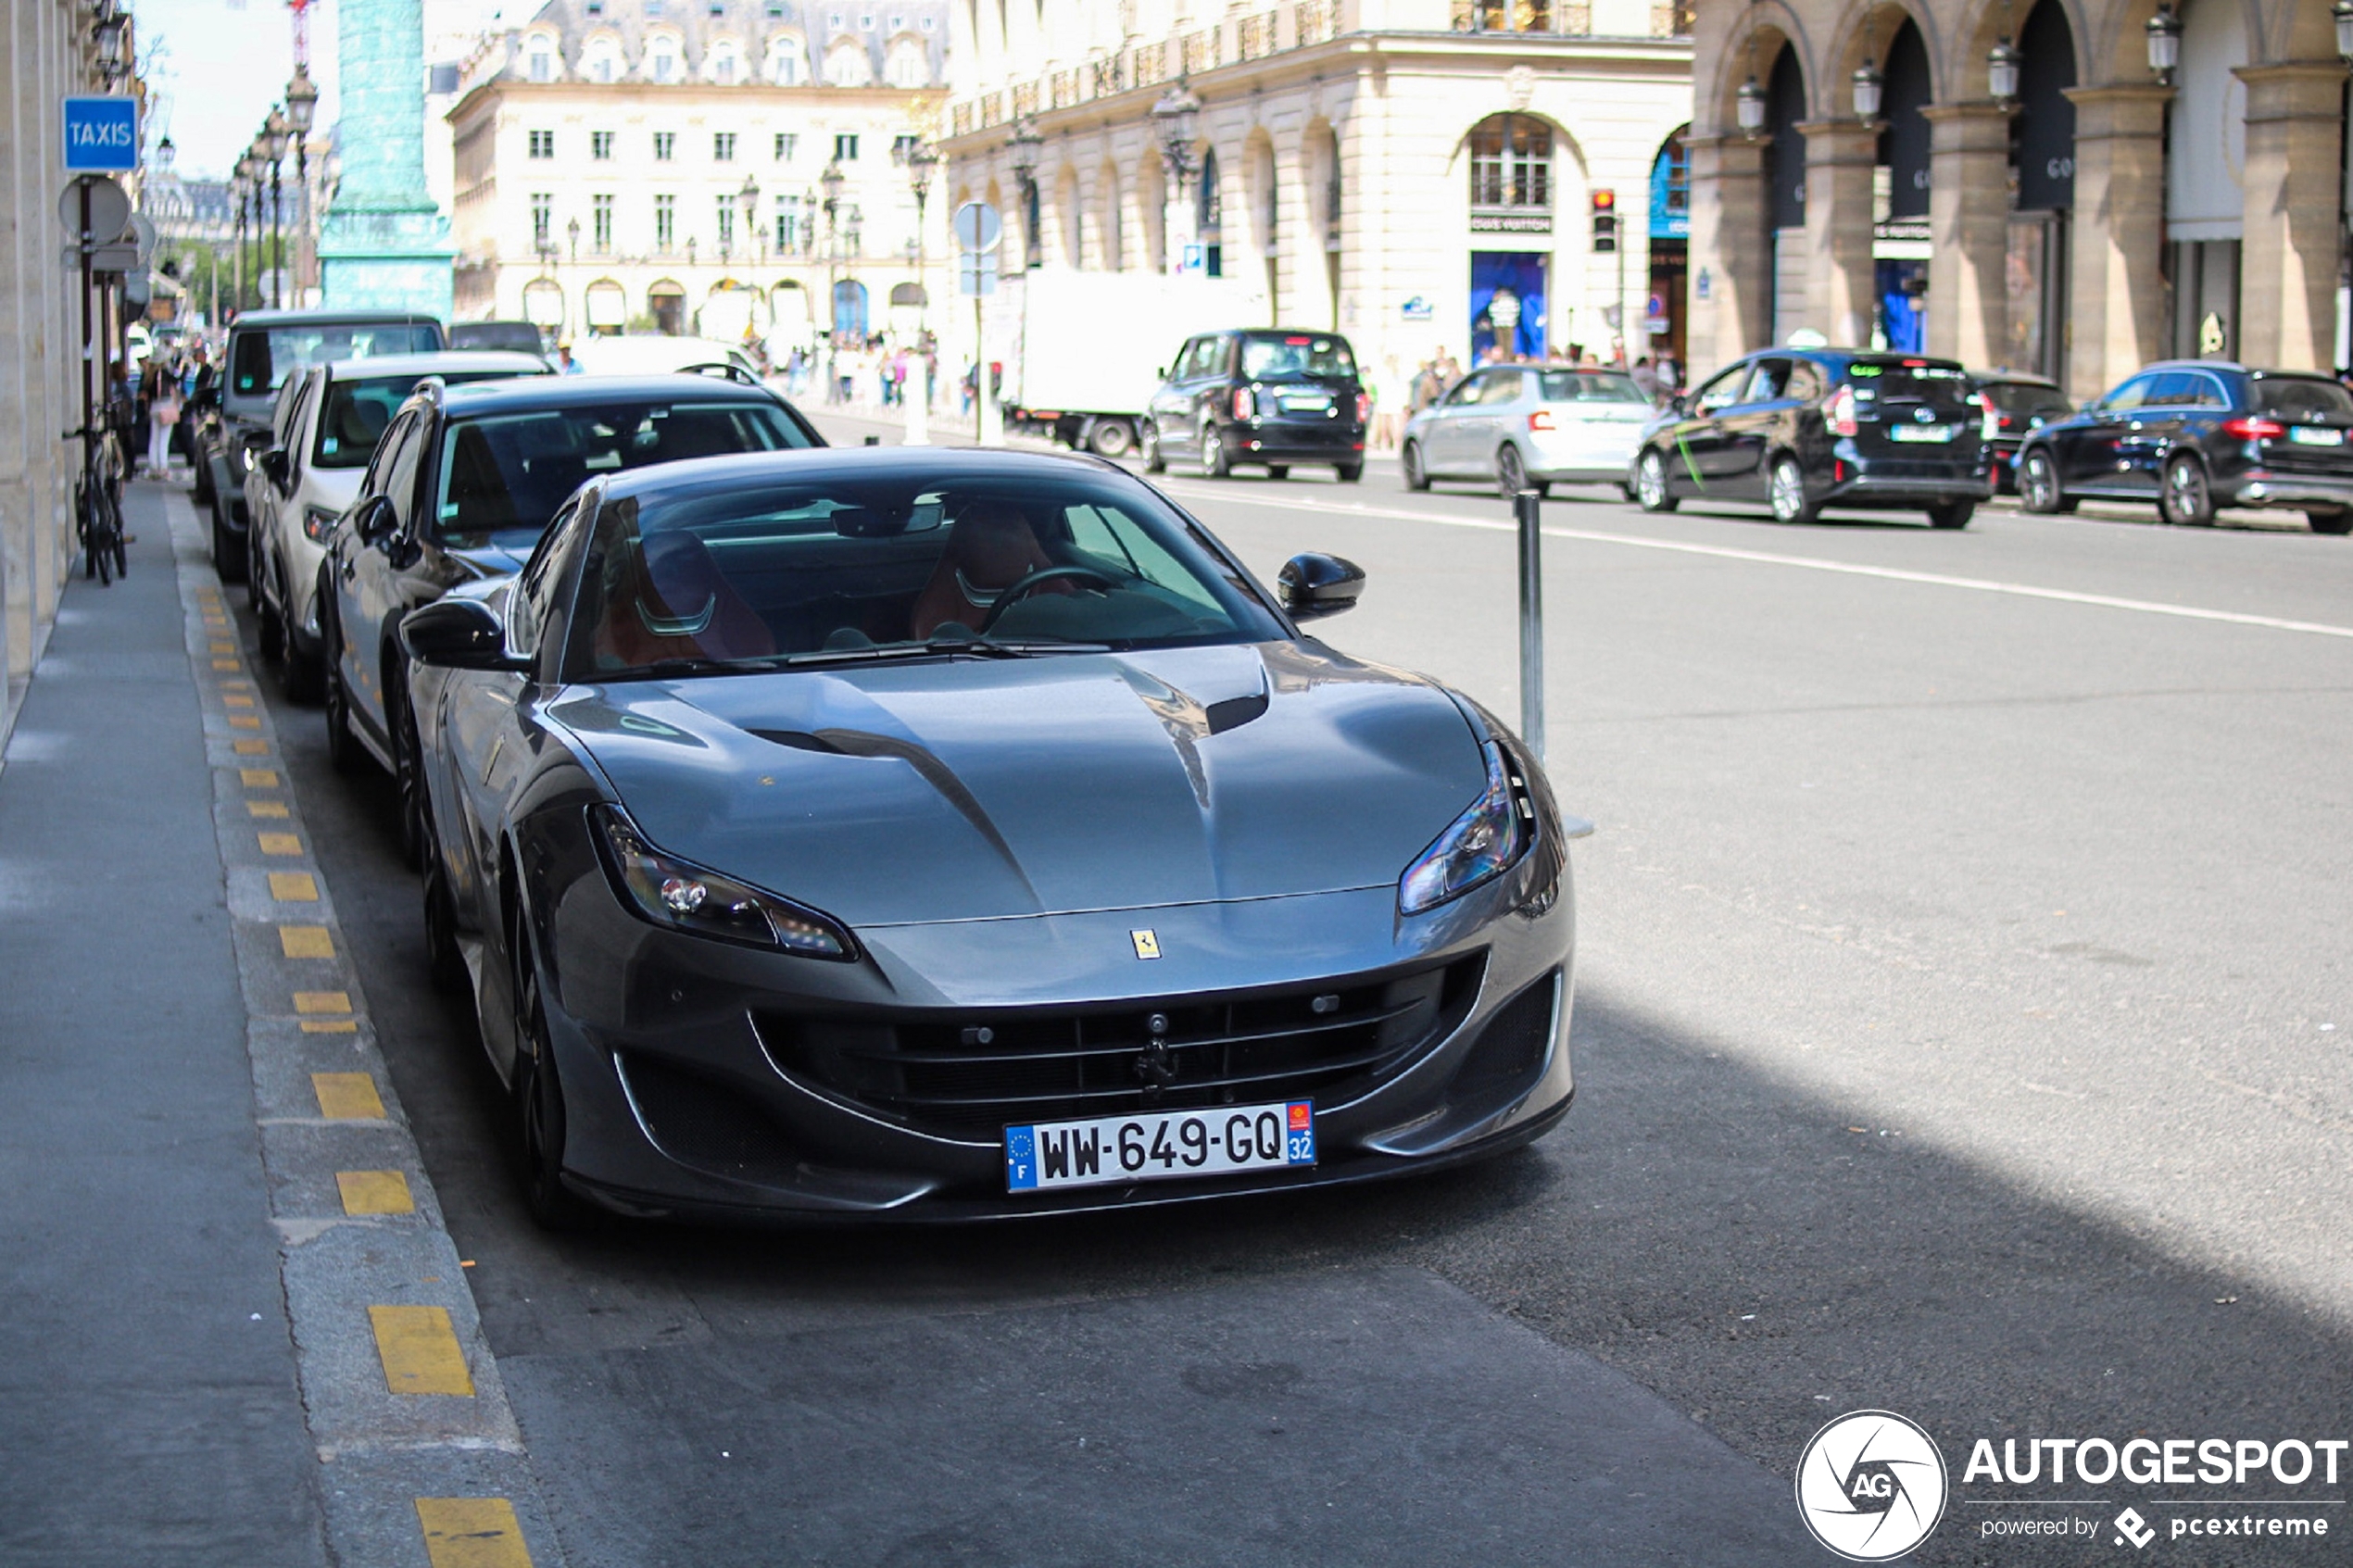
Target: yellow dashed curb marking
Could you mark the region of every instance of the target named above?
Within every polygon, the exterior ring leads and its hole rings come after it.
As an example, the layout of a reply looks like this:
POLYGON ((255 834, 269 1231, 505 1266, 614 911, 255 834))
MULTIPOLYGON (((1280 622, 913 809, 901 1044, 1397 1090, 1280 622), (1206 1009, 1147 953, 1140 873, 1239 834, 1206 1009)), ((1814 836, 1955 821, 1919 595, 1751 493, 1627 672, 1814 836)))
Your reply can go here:
POLYGON ((258 835, 259 847, 263 854, 275 856, 300 856, 303 852, 299 836, 290 833, 263 832, 258 835))
POLYGON ((277 820, 290 817, 290 809, 285 802, 270 800, 249 800, 246 804, 250 818, 277 820))
POLYGON ((330 1120, 384 1120, 386 1112, 372 1079, 365 1073, 322 1072, 310 1074, 322 1116, 330 1120))
POLYGON ((403 1172, 396 1171, 339 1172, 335 1179, 346 1215, 404 1214, 415 1212, 414 1199, 403 1172))
POLYGON ((419 1499, 415 1499, 432 1568, 532 1568, 532 1562, 511 1504, 504 1498, 419 1499))
POLYGON ((233 743, 235 754, 242 756, 257 756, 267 755, 270 746, 266 741, 255 739, 253 740, 237 740, 233 743))
POLYGON ((368 1310, 388 1390, 396 1395, 443 1395, 472 1398, 476 1392, 447 1310, 439 1306, 372 1305, 368 1310))
POLYGON ((297 991, 292 994, 295 1009, 300 1014, 348 1013, 353 1010, 348 993, 342 991, 297 991))
POLYGON ((282 902, 317 902, 321 898, 316 878, 310 872, 270 872, 268 878, 272 900, 282 902))
POLYGON ((291 959, 334 959, 335 951, 332 935, 326 926, 314 924, 281 924, 278 929, 284 956, 291 959))
POLYGON ((276 788, 280 784, 280 777, 277 771, 271 769, 242 768, 240 771, 241 784, 244 787, 251 789, 276 788))

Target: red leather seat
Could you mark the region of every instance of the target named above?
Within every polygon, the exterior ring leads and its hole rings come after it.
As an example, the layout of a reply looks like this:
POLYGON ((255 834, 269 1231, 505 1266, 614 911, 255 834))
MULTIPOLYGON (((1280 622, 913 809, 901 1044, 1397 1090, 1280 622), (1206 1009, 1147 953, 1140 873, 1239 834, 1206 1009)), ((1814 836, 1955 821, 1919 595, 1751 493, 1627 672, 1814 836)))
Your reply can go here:
POLYGON ((977 631, 1001 591, 1025 576, 1052 564, 1021 509, 1008 502, 981 499, 969 505, 952 526, 941 557, 913 607, 909 635, 916 641, 927 640, 941 624, 953 622, 977 631))
POLYGON ((630 546, 631 555, 598 632, 598 652, 625 666, 640 667, 672 658, 730 659, 769 657, 777 652, 773 633, 759 615, 727 581, 700 538, 684 531, 660 533, 630 546))

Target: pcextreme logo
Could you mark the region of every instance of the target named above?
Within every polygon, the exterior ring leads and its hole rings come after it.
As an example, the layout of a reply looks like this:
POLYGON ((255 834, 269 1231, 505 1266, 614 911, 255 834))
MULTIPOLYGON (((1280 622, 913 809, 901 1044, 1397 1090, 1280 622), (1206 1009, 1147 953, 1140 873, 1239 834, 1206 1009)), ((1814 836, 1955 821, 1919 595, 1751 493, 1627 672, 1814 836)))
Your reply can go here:
POLYGON ((1948 1481, 1943 1456, 1924 1430, 1903 1416, 1881 1411, 1861 1411, 1840 1416, 1821 1428, 1806 1445, 1799 1462, 1794 1489, 1801 1517, 1811 1534, 1830 1551, 1851 1562, 1880 1562, 1901 1557, 1934 1531, 1946 1503, 1948 1481))

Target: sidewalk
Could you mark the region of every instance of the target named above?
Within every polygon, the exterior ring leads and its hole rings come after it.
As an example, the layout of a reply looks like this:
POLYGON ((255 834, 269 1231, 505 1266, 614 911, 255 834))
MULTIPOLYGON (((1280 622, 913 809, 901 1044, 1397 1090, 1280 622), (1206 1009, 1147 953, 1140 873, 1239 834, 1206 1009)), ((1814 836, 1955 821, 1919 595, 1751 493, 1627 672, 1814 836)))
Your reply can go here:
POLYGON ((0 1221, 0 1560, 14 1564, 317 1564, 326 1562, 315 1457, 306 1432, 255 1119, 243 1005, 213 819, 214 795, 161 491, 144 484, 129 490, 130 576, 107 589, 74 575, 0 767, 0 1185, 9 1196, 0 1221))

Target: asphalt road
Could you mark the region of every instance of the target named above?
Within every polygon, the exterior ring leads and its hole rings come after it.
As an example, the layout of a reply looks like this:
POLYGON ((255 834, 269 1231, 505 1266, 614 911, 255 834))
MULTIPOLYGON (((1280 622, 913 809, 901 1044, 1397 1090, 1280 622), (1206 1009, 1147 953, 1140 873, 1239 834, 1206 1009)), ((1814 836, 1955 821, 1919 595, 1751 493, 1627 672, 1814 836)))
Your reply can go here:
MULTIPOLYGON (((1798 1534, 1787 1483, 1806 1436, 1836 1412, 1881 1407, 1927 1425, 1955 1466, 1954 1507, 1918 1561, 2053 1563, 2115 1555, 2109 1543, 1984 1542, 2020 1498, 2147 1499, 2124 1488, 1965 1486, 1958 1467, 1973 1438, 2353 1436, 2353 1078, 2345 943, 2352 884, 2353 549, 2344 539, 1987 514, 1959 534, 1858 520, 1790 531, 1737 509, 1654 519, 1603 497, 1545 506, 1549 767, 1565 805, 1601 824, 1578 851, 1577 1108, 1536 1148, 1484 1169, 1380 1191, 975 1233, 786 1236, 621 1229, 584 1241, 538 1236, 516 1201, 491 1080, 465 1020, 426 988, 414 882, 393 857, 388 784, 328 773, 316 714, 278 706, 277 726, 377 1024, 571 1562, 1826 1562, 1798 1534)), ((1169 481, 1267 580, 1291 552, 1324 547, 1366 566, 1370 590, 1325 636, 1351 653, 1434 672, 1516 715, 1513 539, 1492 495, 1409 495, 1378 465, 1363 483, 1169 481)), ((2162 1541, 2139 1555, 2170 1562, 2341 1562, 2341 1543, 2196 1549, 2162 1541)), ((2344 1484, 2294 1493, 2350 1531, 2344 1484)))

